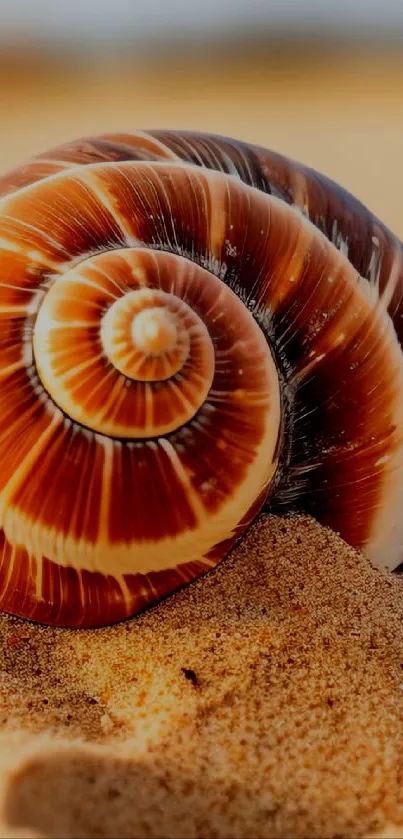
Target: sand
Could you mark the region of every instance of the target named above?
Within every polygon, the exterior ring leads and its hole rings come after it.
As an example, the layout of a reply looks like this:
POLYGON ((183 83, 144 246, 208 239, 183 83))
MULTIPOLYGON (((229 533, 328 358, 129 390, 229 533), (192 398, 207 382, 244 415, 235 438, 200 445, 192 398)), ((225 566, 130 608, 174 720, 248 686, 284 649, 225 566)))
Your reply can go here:
POLYGON ((255 524, 239 548, 215 570, 135 620, 102 630, 70 631, 37 626, 6 616, 1 616, 0 837, 202 837, 206 839, 237 837, 313 837, 403 836, 403 808, 403 580, 376 569, 333 534, 311 520, 265 517, 255 524))

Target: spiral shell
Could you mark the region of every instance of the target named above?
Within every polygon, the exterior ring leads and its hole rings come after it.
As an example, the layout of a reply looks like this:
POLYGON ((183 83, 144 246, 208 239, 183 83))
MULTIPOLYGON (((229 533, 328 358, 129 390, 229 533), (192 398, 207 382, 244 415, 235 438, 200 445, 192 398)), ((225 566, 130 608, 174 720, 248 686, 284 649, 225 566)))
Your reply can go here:
POLYGON ((0 539, 0 607, 19 616, 60 625, 93 627, 128 617, 216 565, 262 508, 309 511, 380 565, 394 569, 402 559, 399 513, 402 492, 403 430, 402 294, 403 280, 402 245, 362 205, 330 181, 270 152, 226 139, 185 133, 141 132, 77 141, 38 157, 0 179, 0 539))

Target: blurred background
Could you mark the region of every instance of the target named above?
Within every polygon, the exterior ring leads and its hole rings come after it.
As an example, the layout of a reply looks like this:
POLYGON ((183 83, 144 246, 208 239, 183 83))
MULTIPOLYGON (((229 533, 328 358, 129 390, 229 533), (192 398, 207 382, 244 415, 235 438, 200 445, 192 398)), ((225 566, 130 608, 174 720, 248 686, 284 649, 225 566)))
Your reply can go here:
POLYGON ((275 149, 326 173, 358 196, 398 234, 403 238, 403 0, 66 0, 0 0, 0 101, 1 105, 0 170, 5 170, 37 152, 74 137, 96 133, 158 127, 190 128, 230 135, 275 149))

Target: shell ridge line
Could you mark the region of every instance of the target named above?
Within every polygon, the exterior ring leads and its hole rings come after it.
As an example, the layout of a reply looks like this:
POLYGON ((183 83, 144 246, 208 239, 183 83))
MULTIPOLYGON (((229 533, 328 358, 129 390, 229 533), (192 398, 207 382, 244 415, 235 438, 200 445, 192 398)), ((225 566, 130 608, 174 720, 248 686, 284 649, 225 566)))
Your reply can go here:
POLYGON ((65 256, 68 256, 68 252, 62 246, 60 242, 53 238, 49 232, 29 223, 25 220, 17 219, 11 215, 3 213, 2 218, 17 226, 23 230, 34 233, 36 235, 41 237, 46 244, 57 250, 65 256))
POLYGON ((153 144, 162 152, 167 156, 174 161, 179 160, 176 154, 157 138, 152 135, 152 133, 145 130, 136 130, 135 135, 136 137, 143 138, 147 140, 152 140, 153 144))
MULTIPOLYGON (((156 204, 157 210, 157 215, 160 225, 162 222, 164 235, 160 237, 161 242, 175 252, 180 253, 179 245, 176 239, 176 235, 174 220, 172 214, 171 201, 165 187, 163 178, 159 177, 158 184, 164 195, 166 200, 166 205, 169 209, 171 222, 171 230, 175 238, 175 244, 170 240, 170 233, 167 228, 166 221, 159 194, 154 181, 153 177, 147 177, 147 186, 152 194, 156 204)), ((134 190, 143 207, 146 217, 147 215, 147 205, 144 200, 144 192, 134 186, 134 190)), ((153 172, 153 167, 146 163, 146 172, 153 172)), ((125 167, 122 167, 122 173, 126 178, 125 167)), ((154 221, 154 217, 148 216, 148 218, 154 221)), ((130 185, 132 183, 128 178, 130 185)))
MULTIPOLYGON (((102 180, 97 177, 97 169, 91 166, 82 166, 77 172, 77 181, 82 184, 87 186, 93 196, 99 200, 101 206, 105 208, 115 221, 122 234, 122 245, 126 244, 127 246, 132 247, 139 243, 137 238, 133 236, 133 232, 130 226, 127 226, 126 221, 122 213, 117 211, 107 191, 106 186, 102 180)), ((107 164, 95 164, 95 166, 109 165, 107 164)), ((71 176, 72 169, 68 174, 71 176)))

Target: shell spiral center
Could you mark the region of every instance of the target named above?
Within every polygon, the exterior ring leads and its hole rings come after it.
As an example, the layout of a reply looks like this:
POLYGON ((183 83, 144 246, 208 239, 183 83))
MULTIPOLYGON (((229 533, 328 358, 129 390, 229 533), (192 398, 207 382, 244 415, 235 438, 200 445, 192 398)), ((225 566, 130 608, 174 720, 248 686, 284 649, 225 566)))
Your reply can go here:
POLYGON ((132 339, 135 348, 146 355, 159 356, 173 350, 177 342, 177 326, 174 319, 168 315, 165 311, 157 307, 150 307, 139 314, 132 320, 132 339))
POLYGON ((106 354, 115 368, 128 378, 140 381, 160 381, 167 380, 179 372, 188 358, 191 344, 189 328, 197 333, 209 343, 204 326, 185 303, 173 295, 158 289, 143 288, 127 293, 120 298, 106 311, 101 324, 101 339, 106 354))
POLYGON ((68 417, 96 432, 109 436, 133 439, 154 438, 174 431, 193 418, 206 400, 214 378, 215 366, 214 346, 207 327, 192 296, 194 270, 183 260, 164 254, 150 254, 140 250, 102 254, 84 261, 56 280, 46 295, 39 310, 34 330, 34 349, 39 376, 46 391, 68 417))

